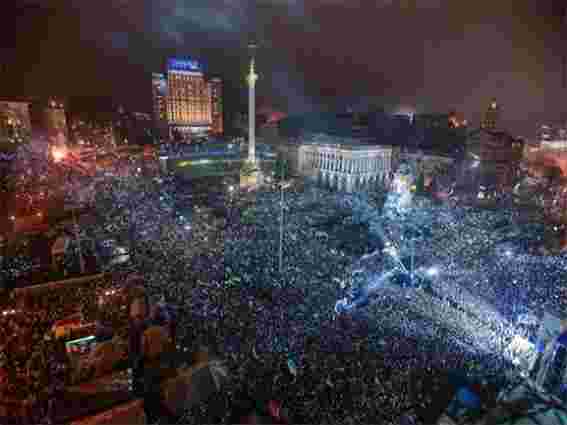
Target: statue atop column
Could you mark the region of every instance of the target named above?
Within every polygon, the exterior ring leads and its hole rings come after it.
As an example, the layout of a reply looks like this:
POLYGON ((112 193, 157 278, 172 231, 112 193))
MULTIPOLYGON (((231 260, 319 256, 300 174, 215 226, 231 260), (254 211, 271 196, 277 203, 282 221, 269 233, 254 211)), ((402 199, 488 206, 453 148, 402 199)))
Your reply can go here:
POLYGON ((253 163, 256 163, 255 150, 255 109, 255 86, 258 76, 255 71, 255 52, 258 46, 254 43, 250 43, 248 47, 250 52, 250 63, 249 72, 247 78, 249 93, 248 99, 249 103, 249 115, 248 119, 249 123, 249 127, 248 160, 253 163))
POLYGON ((256 151, 255 128, 256 125, 255 120, 256 116, 255 99, 255 85, 258 78, 255 69, 255 53, 257 48, 257 44, 253 42, 248 45, 248 47, 250 54, 250 63, 249 72, 247 76, 248 90, 248 101, 249 105, 248 112, 248 123, 249 127, 248 136, 248 152, 247 159, 241 170, 240 181, 241 179, 241 187, 245 187, 249 188, 254 187, 258 184, 259 173, 257 167, 256 151))

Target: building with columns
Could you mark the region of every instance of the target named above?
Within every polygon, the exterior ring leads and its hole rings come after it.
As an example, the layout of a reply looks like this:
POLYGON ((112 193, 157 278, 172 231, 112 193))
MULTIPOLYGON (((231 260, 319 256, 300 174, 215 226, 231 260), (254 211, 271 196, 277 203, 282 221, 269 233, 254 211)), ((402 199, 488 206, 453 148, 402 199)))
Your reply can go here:
POLYGON ((302 138, 296 151, 298 156, 297 162, 298 174, 312 180, 325 187, 341 191, 351 192, 359 190, 370 189, 375 186, 390 182, 393 169, 394 147, 362 143, 356 139, 335 137, 323 134, 318 134, 310 137, 302 138))

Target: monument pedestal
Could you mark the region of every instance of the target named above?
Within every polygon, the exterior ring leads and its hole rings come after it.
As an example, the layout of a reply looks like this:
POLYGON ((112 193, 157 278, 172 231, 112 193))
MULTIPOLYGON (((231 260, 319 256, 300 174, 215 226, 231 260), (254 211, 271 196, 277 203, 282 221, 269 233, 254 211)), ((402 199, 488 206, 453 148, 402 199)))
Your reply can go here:
POLYGON ((252 189, 257 187, 262 181, 261 171, 256 171, 252 173, 240 174, 240 189, 252 189))

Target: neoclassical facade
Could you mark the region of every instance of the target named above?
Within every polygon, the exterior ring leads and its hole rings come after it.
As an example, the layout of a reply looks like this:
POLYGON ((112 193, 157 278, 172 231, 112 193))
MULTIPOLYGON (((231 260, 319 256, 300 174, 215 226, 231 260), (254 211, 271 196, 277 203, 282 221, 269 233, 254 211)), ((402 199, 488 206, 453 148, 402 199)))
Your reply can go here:
POLYGON ((393 147, 362 143, 356 140, 339 138, 326 135, 317 135, 301 141, 298 151, 298 168, 299 174, 316 181, 323 186, 342 191, 350 192, 372 188, 381 183, 385 183, 390 180, 393 167, 392 163, 393 153, 393 147))

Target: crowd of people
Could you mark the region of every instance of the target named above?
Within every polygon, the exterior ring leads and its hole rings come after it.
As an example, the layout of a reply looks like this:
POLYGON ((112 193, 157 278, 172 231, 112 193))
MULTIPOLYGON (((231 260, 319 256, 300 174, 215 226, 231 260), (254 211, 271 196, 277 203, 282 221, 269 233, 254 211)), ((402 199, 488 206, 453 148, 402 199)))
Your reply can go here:
MULTIPOLYGON (((99 186, 94 210, 99 218, 90 231, 98 237, 117 237, 131 246, 131 261, 126 269, 141 274, 149 296, 165 295, 177 308, 177 344, 179 353, 190 353, 205 346, 222 357, 230 371, 230 384, 217 396, 190 411, 181 420, 185 423, 230 423, 242 399, 253 399, 265 406, 271 400, 278 400, 291 423, 400 423, 401 416, 416 423, 428 423, 447 406, 452 374, 500 377, 510 365, 499 352, 487 351, 470 333, 480 325, 458 311, 408 289, 387 287, 377 294, 368 308, 345 316, 335 314, 334 306, 352 283, 349 277, 362 254, 378 249, 371 242, 379 237, 371 232, 378 219, 391 236, 401 242, 408 221, 382 219, 378 204, 361 215, 357 201, 344 204, 345 195, 312 188, 287 189, 283 210, 284 230, 282 271, 279 270, 280 194, 261 189, 247 194, 234 194, 222 216, 205 206, 192 205, 179 194, 179 187, 171 178, 157 180, 111 179, 99 186), (345 234, 345 226, 356 230, 345 234)), ((432 206, 410 215, 415 225, 429 229, 419 249, 419 266, 439 266, 438 290, 449 277, 473 296, 493 288, 496 270, 519 275, 543 270, 555 279, 560 279, 562 258, 536 258, 525 255, 489 262, 487 250, 498 242, 489 228, 500 220, 500 214, 432 206)), ((9 368, 17 362, 28 364, 43 353, 45 330, 90 295, 73 290, 44 297, 50 308, 34 307, 35 315, 6 314, 0 353, 9 353, 9 368), (34 328, 25 357, 11 350, 23 335, 22 328, 34 328)), ((543 306, 552 292, 518 276, 518 287, 533 290, 543 306)), ((110 283, 101 281, 92 285, 103 288, 110 283)), ((40 388, 43 381, 31 379, 40 388)))
MULTIPOLYGON (((61 387, 70 384, 68 374, 62 373, 59 366, 64 365, 65 347, 54 333, 54 324, 73 315, 80 316, 83 323, 94 322, 114 323, 115 325, 127 323, 118 303, 111 303, 102 311, 98 305, 100 299, 99 295, 109 289, 122 285, 126 277, 117 275, 113 278, 106 275, 80 281, 72 284, 60 284, 50 288, 36 287, 12 292, 11 299, 2 301, 0 316, 0 373, 1 379, 0 392, 2 400, 29 400, 34 406, 33 421, 44 415, 49 404, 61 394, 61 387)), ((115 326, 118 333, 120 326, 115 326)), ((124 326, 121 330, 124 335, 124 326)))

